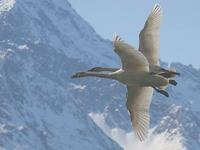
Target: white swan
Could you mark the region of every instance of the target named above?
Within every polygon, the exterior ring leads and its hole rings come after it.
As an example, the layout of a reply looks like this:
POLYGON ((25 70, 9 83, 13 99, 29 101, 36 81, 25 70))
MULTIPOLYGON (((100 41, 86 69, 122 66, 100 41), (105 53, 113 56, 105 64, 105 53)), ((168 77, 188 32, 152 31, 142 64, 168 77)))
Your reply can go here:
MULTIPOLYGON (((141 47, 140 51, 137 50, 130 45, 122 41, 118 35, 115 35, 113 41, 114 47, 114 51, 117 53, 121 60, 122 66, 121 68, 114 68, 96 67, 89 71, 83 72, 79 72, 73 75, 72 78, 75 78, 91 76, 104 78, 113 79, 118 81, 126 85, 127 85, 127 100, 126 105, 128 110, 129 110, 133 128, 135 129, 135 132, 141 141, 145 139, 148 135, 149 121, 149 110, 152 97, 153 93, 153 89, 168 97, 169 96, 167 92, 163 90, 159 89, 159 87, 167 86, 169 84, 176 85, 176 81, 168 79, 161 75, 159 75, 160 71, 156 72, 152 72, 150 69, 152 65, 156 65, 156 67, 159 67, 158 58, 152 60, 152 55, 147 53, 143 51, 141 47), (108 73, 102 72, 104 73, 98 73, 101 71, 112 71, 108 73)), ((143 48, 148 45, 148 40, 146 35, 143 42, 143 48)), ((141 34, 145 33, 148 27, 148 23, 147 22, 141 34)), ((156 5, 153 11, 157 12, 160 7, 156 5)), ((170 74, 170 71, 167 71, 166 74, 170 74)), ((150 51, 154 51, 151 48, 150 51)), ((150 40, 149 42, 154 42, 150 40)), ((150 17, 153 14, 151 13, 150 17)))
POLYGON ((158 73, 168 78, 173 77, 176 75, 181 75, 175 71, 177 70, 171 69, 167 70, 163 68, 160 67, 159 57, 160 41, 160 29, 162 17, 163 15, 161 7, 157 4, 156 4, 148 17, 145 23, 144 27, 141 31, 139 35, 139 51, 142 52, 147 59, 150 65, 150 71, 153 72, 158 73))

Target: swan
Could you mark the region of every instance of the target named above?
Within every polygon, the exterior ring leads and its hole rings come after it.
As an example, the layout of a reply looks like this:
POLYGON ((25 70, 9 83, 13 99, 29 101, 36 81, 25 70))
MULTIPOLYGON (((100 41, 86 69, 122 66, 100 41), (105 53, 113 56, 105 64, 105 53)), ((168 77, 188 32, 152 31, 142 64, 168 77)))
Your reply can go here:
MULTIPOLYGON (((121 68, 117 68, 97 67, 84 72, 79 72, 72 75, 72 78, 91 77, 97 77, 116 80, 126 85, 127 89, 126 97, 127 101, 126 102, 126 106, 130 114, 130 118, 135 132, 140 141, 142 141, 146 139, 148 135, 149 121, 150 121, 149 110, 153 93, 153 89, 162 94, 168 97, 170 95, 164 90, 159 87, 165 87, 171 84, 175 86, 177 84, 175 80, 167 78, 172 76, 170 71, 161 71, 155 72, 157 71, 152 70, 152 66, 154 65, 159 68, 158 62, 153 62, 154 60, 151 61, 152 57, 151 55, 147 55, 144 51, 140 50, 136 50, 133 46, 125 42, 116 34, 113 39, 114 51, 119 57, 121 61, 122 66, 121 68), (169 77, 165 77, 161 72, 165 73, 169 77), (102 71, 110 71, 108 72, 100 72, 102 71)), ((157 4, 150 16, 158 11, 157 4)), ((146 31, 141 31, 144 32, 146 31)))
POLYGON ((160 66, 159 58, 160 40, 160 30, 161 22, 163 14, 162 7, 161 9, 160 5, 156 4, 148 17, 146 21, 144 26, 139 35, 139 51, 142 52, 147 59, 150 65, 150 69, 152 72, 159 73, 159 74, 168 78, 173 77, 176 75, 180 75, 180 73, 177 73, 175 69, 170 69, 168 70, 161 67, 160 66))

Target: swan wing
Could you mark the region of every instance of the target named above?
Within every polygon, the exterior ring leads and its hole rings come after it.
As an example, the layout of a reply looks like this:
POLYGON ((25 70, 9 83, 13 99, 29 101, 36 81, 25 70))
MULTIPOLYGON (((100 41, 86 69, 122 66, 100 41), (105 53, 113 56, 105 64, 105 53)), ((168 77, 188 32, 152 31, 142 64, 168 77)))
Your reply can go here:
POLYGON ((149 87, 141 87, 131 86, 126 88, 128 89, 127 95, 127 99, 126 106, 130 113, 130 116, 133 128, 134 128, 135 133, 142 142, 148 135, 149 124, 150 120, 149 111, 151 101, 153 93, 153 88, 149 87))
POLYGON ((117 35, 115 35, 114 38, 113 42, 114 46, 114 50, 118 55, 120 58, 122 63, 122 67, 124 70, 131 71, 148 71, 149 69, 149 65, 148 61, 143 54, 139 51, 135 49, 135 48, 121 40, 121 38, 117 35))
POLYGON ((141 51, 146 57, 150 65, 159 65, 159 57, 160 39, 160 29, 162 17, 162 8, 157 4, 156 4, 150 14, 146 21, 146 22, 143 29, 141 31, 139 35, 139 41, 140 39, 139 46, 139 51, 141 51))

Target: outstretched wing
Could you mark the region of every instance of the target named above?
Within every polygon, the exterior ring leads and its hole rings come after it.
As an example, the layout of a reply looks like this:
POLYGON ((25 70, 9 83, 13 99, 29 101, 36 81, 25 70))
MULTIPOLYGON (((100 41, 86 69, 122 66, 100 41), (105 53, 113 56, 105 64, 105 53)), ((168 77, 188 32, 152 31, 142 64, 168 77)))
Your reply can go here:
POLYGON ((129 110, 132 123, 132 125, 136 134, 140 140, 141 141, 142 141, 146 138, 148 134, 149 124, 150 119, 149 112, 150 105, 153 93, 153 89, 150 87, 143 87, 129 86, 131 87, 126 87, 128 88, 127 99, 126 106, 127 104, 127 109, 129 110))
POLYGON ((131 71, 148 71, 149 69, 149 64, 147 60, 143 54, 134 48, 130 45, 122 41, 121 38, 117 35, 116 34, 113 41, 114 45, 114 50, 118 55, 120 58, 122 63, 122 67, 124 70, 131 71))
POLYGON ((148 18, 146 21, 146 22, 143 29, 141 31, 139 37, 140 41, 139 46, 139 51, 141 51, 146 57, 150 65, 159 65, 159 57, 160 39, 160 29, 162 17, 162 9, 159 5, 155 5, 148 18))

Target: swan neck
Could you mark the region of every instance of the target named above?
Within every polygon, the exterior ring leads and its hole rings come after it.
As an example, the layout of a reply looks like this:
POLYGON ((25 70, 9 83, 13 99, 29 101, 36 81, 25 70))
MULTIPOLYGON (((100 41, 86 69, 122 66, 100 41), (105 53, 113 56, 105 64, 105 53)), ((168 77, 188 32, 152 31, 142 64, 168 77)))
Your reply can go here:
POLYGON ((99 77, 100 78, 114 79, 115 79, 114 75, 110 73, 106 74, 107 73, 99 73, 89 72, 88 71, 87 76, 99 77))

